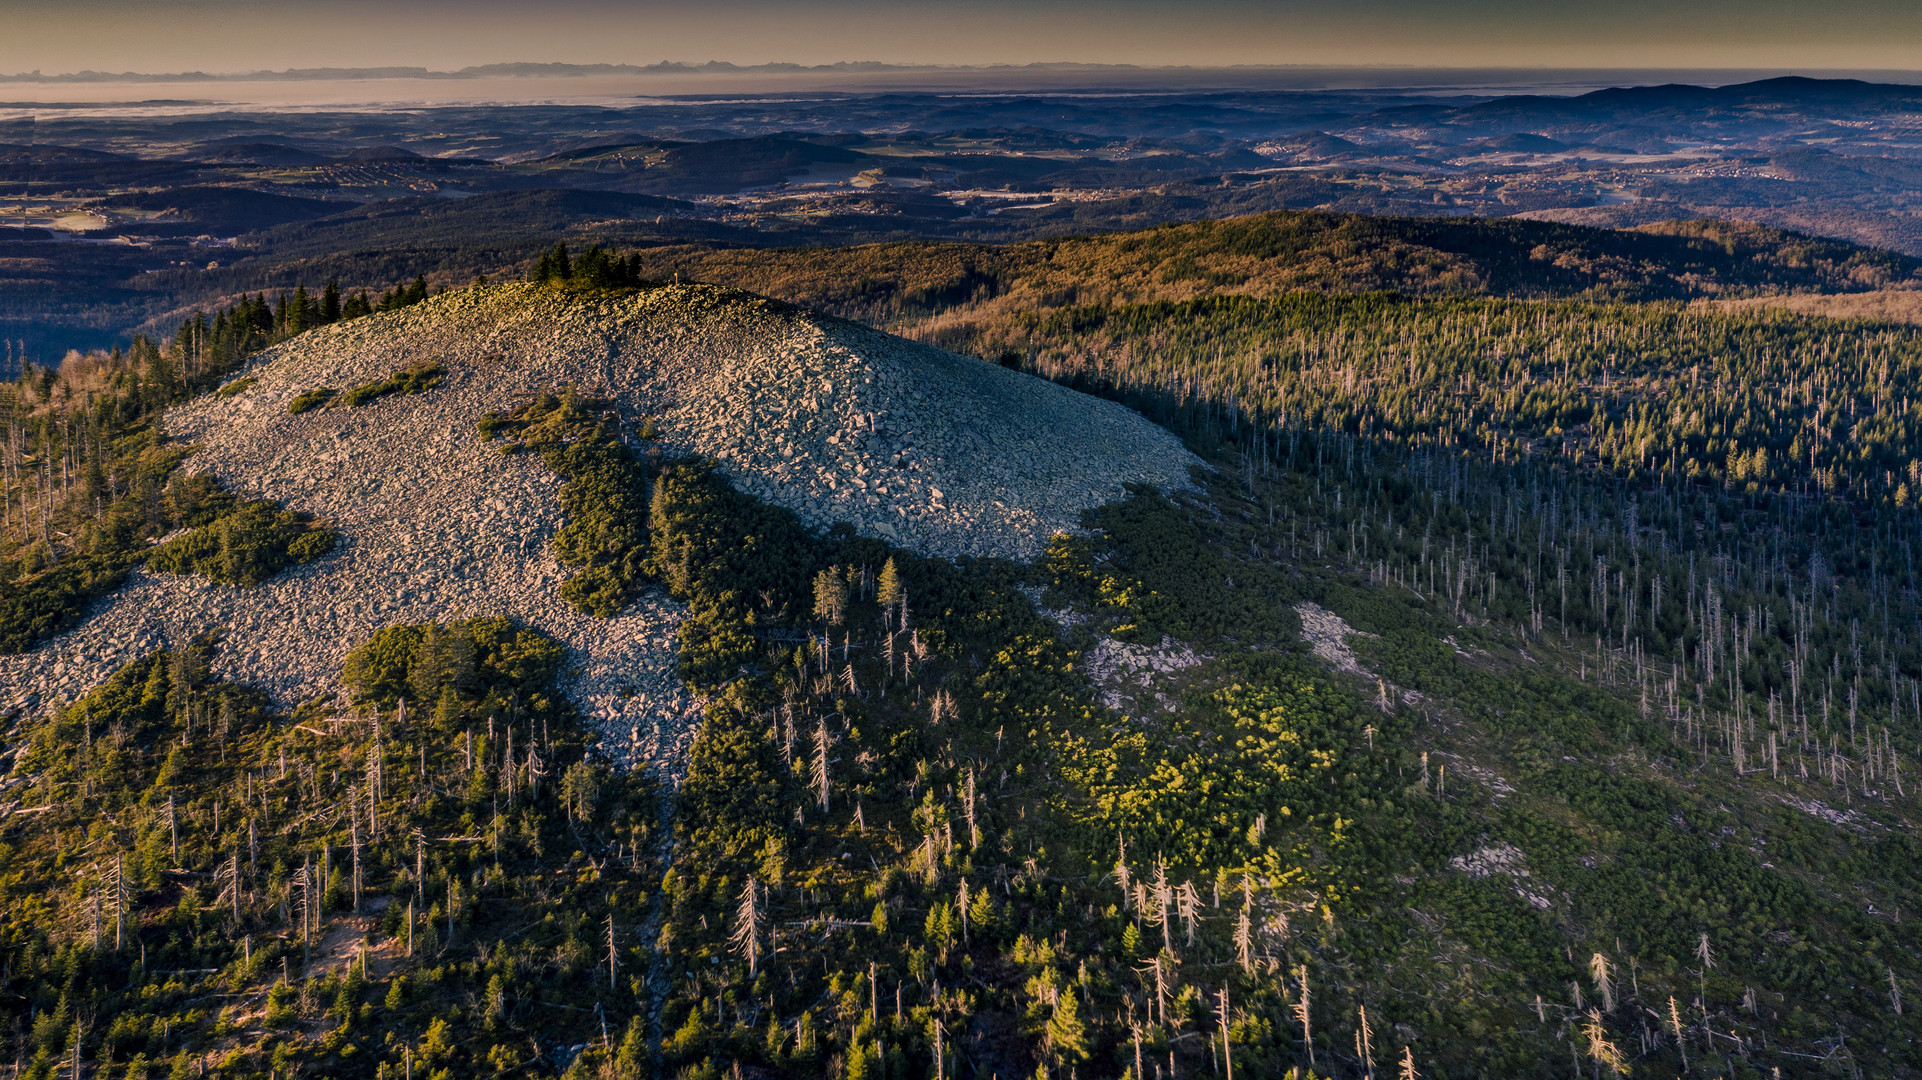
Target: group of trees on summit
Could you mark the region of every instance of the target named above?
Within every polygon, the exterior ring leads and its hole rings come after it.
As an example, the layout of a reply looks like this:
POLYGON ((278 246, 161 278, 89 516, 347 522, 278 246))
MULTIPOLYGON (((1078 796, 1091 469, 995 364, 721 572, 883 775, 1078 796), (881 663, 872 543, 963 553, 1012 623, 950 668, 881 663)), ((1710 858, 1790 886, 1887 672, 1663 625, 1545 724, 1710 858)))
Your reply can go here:
POLYGON ((640 252, 634 252, 625 257, 614 254, 597 245, 591 246, 577 257, 570 257, 566 244, 562 242, 542 254, 529 271, 527 281, 562 285, 578 290, 618 290, 639 288, 649 280, 643 274, 643 261, 640 252))

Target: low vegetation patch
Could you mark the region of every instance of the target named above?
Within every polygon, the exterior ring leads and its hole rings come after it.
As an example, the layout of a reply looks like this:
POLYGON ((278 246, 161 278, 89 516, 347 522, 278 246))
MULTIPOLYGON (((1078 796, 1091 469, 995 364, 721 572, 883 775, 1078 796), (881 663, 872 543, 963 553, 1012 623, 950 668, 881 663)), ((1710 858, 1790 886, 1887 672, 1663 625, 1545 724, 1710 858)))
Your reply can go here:
POLYGON ((338 392, 335 388, 323 387, 302 392, 289 402, 288 411, 290 415, 298 415, 326 405, 332 401, 338 392))
MULTIPOLYGON (((48 566, 40 550, 29 549, 21 560, 0 566, 12 570, 13 579, 0 583, 0 651, 21 652, 73 625, 88 604, 118 588, 131 568, 143 563, 156 572, 197 574, 228 584, 255 585, 293 564, 309 562, 332 550, 339 537, 309 515, 285 510, 270 501, 241 502, 205 474, 178 475, 149 495, 139 490, 112 505, 90 537, 90 549, 48 566), (157 546, 149 546, 142 534, 164 527, 192 530, 157 546)), ((163 478, 185 455, 184 449, 157 449, 148 458, 148 483, 163 478)))
POLYGON ((221 583, 245 586, 257 585, 289 566, 310 562, 334 549, 339 536, 316 521, 312 515, 283 509, 268 499, 243 503, 211 522, 157 547, 146 561, 150 571, 179 574, 195 573, 221 583))
POLYGON ((437 362, 424 361, 412 365, 388 378, 356 386, 342 392, 332 387, 315 388, 301 393, 288 403, 289 415, 297 415, 322 407, 357 408, 391 394, 419 394, 443 384, 445 371, 437 362))
POLYGON ((423 361, 415 364, 387 379, 357 386, 340 395, 338 404, 344 407, 352 408, 367 404, 389 394, 418 394, 439 386, 444 380, 444 370, 436 361, 423 361))
MULTIPOLYGON (((619 423, 603 404, 569 392, 545 394, 505 414, 488 414, 476 425, 485 439, 504 438, 503 452, 538 451, 547 467, 567 481, 560 492, 565 522, 552 541, 559 561, 578 570, 563 585, 562 596, 584 614, 611 618, 650 580, 691 608, 682 626, 681 676, 692 685, 711 689, 725 684, 755 662, 759 638, 751 628, 789 619, 807 607, 809 582, 825 549, 793 513, 737 492, 706 463, 689 458, 665 462, 651 479, 648 464, 619 436, 619 423)), ((639 431, 644 443, 656 433, 650 420, 639 431)))
POLYGON ((546 393, 506 414, 488 414, 476 425, 484 438, 508 437, 503 452, 539 452, 545 465, 567 481, 560 492, 564 521, 552 544, 561 563, 578 571, 563 584, 563 596, 580 611, 601 618, 611 617, 630 601, 645 577, 649 490, 647 467, 620 438, 618 420, 603 403, 581 398, 570 390, 559 396, 546 393))
POLYGON ((207 477, 178 477, 174 471, 189 451, 165 444, 144 424, 114 443, 115 474, 110 476, 89 473, 82 482, 97 491, 118 493, 89 515, 65 520, 76 527, 12 546, 12 559, 0 560, 0 651, 21 652, 75 624, 90 603, 120 586, 128 570, 148 556, 149 539, 168 530, 202 524, 229 506, 232 499, 207 477))
POLYGON ((125 579, 127 571, 139 560, 128 550, 76 556, 50 568, 40 569, 29 559, 24 568, 35 571, 0 587, 0 652, 25 652, 37 642, 72 626, 89 603, 117 588, 125 579))
MULTIPOLYGON (((333 282, 316 294, 302 287, 276 301, 248 295, 230 308, 186 319, 168 343, 137 336, 130 348, 69 359, 57 370, 28 365, 15 382, 0 384, 0 419, 6 424, 6 443, 16 454, 0 478, 0 652, 20 652, 76 624, 93 601, 119 587, 128 569, 149 557, 155 540, 183 528, 200 528, 237 504, 207 478, 178 478, 176 471, 191 449, 168 442, 158 420, 169 406, 206 392, 237 396, 254 384, 249 376, 225 384, 255 351, 321 325, 416 304, 429 295, 423 279, 370 301, 363 293, 343 299, 333 282)), ((410 369, 394 379, 411 393, 431 386, 438 372, 410 369)), ((323 405, 336 393, 328 388, 302 394, 289 408, 295 414, 323 405)), ((318 538, 301 541, 291 557, 297 561, 317 554, 318 538)), ((244 558, 235 567, 260 564, 244 558)))

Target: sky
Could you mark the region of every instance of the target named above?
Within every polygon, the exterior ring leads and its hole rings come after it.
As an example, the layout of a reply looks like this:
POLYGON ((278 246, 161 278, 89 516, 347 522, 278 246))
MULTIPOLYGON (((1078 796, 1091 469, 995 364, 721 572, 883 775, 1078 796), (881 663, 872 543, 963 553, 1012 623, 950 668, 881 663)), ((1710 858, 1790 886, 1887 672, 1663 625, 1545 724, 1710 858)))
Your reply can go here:
POLYGON ((652 64, 660 61, 821 64, 849 60, 955 65, 1073 62, 1146 65, 1351 65, 1585 68, 1731 68, 1784 70, 1922 70, 1922 3, 1917 0, 1145 0, 654 0, 0 0, 0 73, 77 70, 226 73, 304 67, 422 66, 438 70, 513 61, 652 64))

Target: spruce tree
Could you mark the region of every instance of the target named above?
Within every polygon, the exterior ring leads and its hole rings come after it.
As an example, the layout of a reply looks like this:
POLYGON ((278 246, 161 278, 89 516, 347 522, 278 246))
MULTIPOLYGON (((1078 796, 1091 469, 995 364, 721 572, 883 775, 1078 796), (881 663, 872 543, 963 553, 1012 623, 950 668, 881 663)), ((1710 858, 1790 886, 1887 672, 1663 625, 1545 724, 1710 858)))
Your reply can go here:
POLYGON ((822 570, 816 577, 814 587, 814 612, 817 617, 832 625, 838 625, 843 621, 848 601, 848 588, 844 577, 840 573, 836 570, 822 570))
POLYGON ((881 607, 888 608, 900 602, 904 593, 904 589, 895 559, 891 556, 884 565, 878 579, 876 598, 881 607))
POLYGON ((409 673, 409 682, 415 701, 422 703, 438 701, 441 689, 449 682, 451 671, 448 643, 438 624, 431 622, 426 627, 422 639, 416 649, 409 673))

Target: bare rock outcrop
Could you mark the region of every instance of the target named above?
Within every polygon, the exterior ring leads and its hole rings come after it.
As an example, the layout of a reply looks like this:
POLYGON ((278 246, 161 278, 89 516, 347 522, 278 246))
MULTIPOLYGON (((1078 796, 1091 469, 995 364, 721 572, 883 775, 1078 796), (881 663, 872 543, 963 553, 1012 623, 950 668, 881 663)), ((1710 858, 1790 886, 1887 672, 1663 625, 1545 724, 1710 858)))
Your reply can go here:
POLYGON ((504 613, 550 633, 571 649, 563 688, 606 733, 616 754, 673 767, 690 739, 699 708, 673 675, 678 605, 653 593, 607 621, 572 612, 557 595, 565 573, 547 547, 559 520, 558 483, 532 456, 503 456, 474 430, 479 418, 567 384, 611 401, 632 423, 653 417, 668 452, 710 456, 733 483, 822 527, 838 522, 931 555, 1030 558, 1086 509, 1121 497, 1125 481, 1180 487, 1196 462, 1172 435, 1126 409, 1003 368, 734 291, 680 284, 609 299, 576 299, 539 286, 512 285, 447 293, 412 308, 314 330, 257 356, 236 393, 203 397, 168 414, 169 432, 199 447, 184 468, 209 472, 241 495, 270 498, 328 519, 344 538, 335 554, 250 590, 140 572, 79 627, 25 655, 0 658, 0 699, 44 703, 76 696, 140 653, 213 625, 229 628, 217 669, 292 702, 330 689, 342 656, 376 629, 394 623, 504 613), (444 369, 444 384, 425 393, 289 415, 290 400, 317 387, 353 388, 429 360, 444 369))

